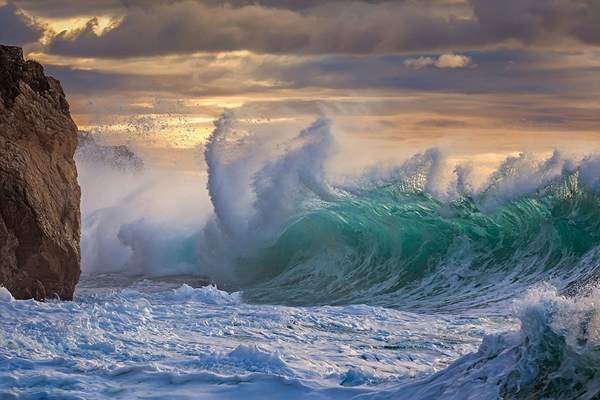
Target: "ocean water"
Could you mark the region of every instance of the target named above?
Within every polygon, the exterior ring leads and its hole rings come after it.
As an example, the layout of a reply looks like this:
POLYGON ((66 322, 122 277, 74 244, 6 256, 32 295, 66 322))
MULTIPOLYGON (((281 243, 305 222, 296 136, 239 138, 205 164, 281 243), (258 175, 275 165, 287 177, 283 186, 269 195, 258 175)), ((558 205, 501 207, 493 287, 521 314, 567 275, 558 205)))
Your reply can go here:
POLYGON ((115 398, 172 399, 600 399, 600 185, 600 156, 528 155, 509 157, 490 175, 480 180, 477 166, 467 164, 448 167, 442 151, 429 149, 392 168, 373 168, 343 179, 332 178, 330 162, 336 144, 329 120, 321 119, 294 135, 274 135, 272 131, 249 128, 228 111, 217 122, 204 151, 205 173, 173 175, 150 170, 140 176, 77 159, 84 196, 82 245, 84 273, 73 302, 16 301, 0 287, 0 398, 101 399, 115 398))

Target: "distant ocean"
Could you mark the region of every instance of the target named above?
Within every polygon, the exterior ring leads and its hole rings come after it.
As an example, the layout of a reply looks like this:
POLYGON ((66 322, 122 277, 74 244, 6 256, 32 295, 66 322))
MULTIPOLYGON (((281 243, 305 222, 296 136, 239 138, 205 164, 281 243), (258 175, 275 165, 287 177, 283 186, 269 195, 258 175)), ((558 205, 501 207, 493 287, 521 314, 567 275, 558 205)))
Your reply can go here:
POLYGON ((114 255, 123 249, 99 249, 102 232, 118 232, 119 245, 132 248, 128 265, 139 265, 134 275, 88 269, 72 302, 15 301, 6 290, 0 287, 0 398, 12 399, 359 399, 600 399, 600 291, 595 288, 600 278, 600 156, 565 159, 559 151, 544 159, 527 154, 507 158, 481 186, 469 179, 477 167, 457 167, 449 176, 441 171, 439 151, 433 149, 416 155, 400 166, 336 184, 327 179, 327 163, 333 141, 328 120, 320 120, 265 155, 261 153, 263 146, 239 128, 233 115, 223 115, 205 149, 208 193, 214 212, 196 231, 140 221, 120 227, 102 223, 111 214, 106 207, 84 216, 83 258, 92 251, 114 255), (216 284, 200 287, 203 275, 216 284), (161 231, 160 241, 152 234, 161 231))

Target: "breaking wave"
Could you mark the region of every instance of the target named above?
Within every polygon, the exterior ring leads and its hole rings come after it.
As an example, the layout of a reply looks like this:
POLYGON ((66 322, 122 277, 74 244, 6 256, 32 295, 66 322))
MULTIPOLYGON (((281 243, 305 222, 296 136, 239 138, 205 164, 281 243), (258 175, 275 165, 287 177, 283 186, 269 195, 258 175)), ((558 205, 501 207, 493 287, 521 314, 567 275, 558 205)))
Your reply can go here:
POLYGON ((363 303, 399 308, 444 309, 481 307, 514 297, 514 293, 539 282, 551 281, 563 290, 576 290, 597 278, 600 238, 599 156, 592 156, 578 160, 565 159, 558 150, 547 160, 528 154, 507 158, 480 189, 470 182, 471 169, 459 166, 449 174, 444 169, 443 156, 436 148, 416 155, 383 178, 353 186, 332 185, 327 179, 326 164, 333 142, 328 120, 319 120, 284 145, 280 154, 258 161, 247 132, 240 131, 233 116, 226 114, 218 121, 206 151, 208 170, 208 189, 216 212, 204 230, 199 252, 204 271, 220 283, 236 285, 244 289, 244 299, 254 302, 301 305, 363 303))
POLYGON ((0 396, 63 396, 67 390, 93 398, 181 393, 181 398, 243 396, 261 398, 266 391, 285 398, 423 399, 516 398, 599 399, 600 321, 598 316, 600 259, 600 156, 568 157, 557 150, 549 158, 526 154, 508 158, 485 180, 473 164, 455 165, 438 149, 426 150, 393 169, 370 169, 361 176, 341 179, 332 175, 328 164, 336 147, 330 120, 320 119, 295 136, 271 126, 254 131, 227 111, 217 122, 204 151, 207 171, 174 178, 169 170, 144 162, 143 172, 104 167, 82 152, 78 164, 84 194, 82 243, 84 276, 74 303, 18 301, 0 287, 0 312, 7 324, 0 331, 0 379, 9 385, 0 396), (193 288, 184 283, 208 284, 199 274, 207 275, 216 285, 193 288))
POLYGON ((233 291, 242 290, 245 301, 294 305, 337 305, 363 303, 403 309, 442 310, 488 308, 514 298, 515 294, 539 282, 549 282, 570 295, 586 289, 598 280, 600 252, 600 156, 593 155, 577 159, 567 157, 557 150, 549 158, 526 154, 508 158, 485 180, 480 179, 481 171, 472 164, 454 164, 436 148, 415 155, 398 167, 386 170, 372 168, 361 175, 343 179, 331 174, 329 163, 336 147, 331 121, 321 118, 295 136, 273 124, 260 127, 240 121, 233 112, 225 112, 217 122, 204 150, 206 171, 174 178, 171 172, 155 168, 136 174, 97 166, 78 159, 84 191, 82 248, 84 273, 114 273, 150 277, 184 274, 206 274, 220 288, 233 291))
POLYGON ((458 359, 447 368, 417 382, 408 382, 393 390, 385 391, 374 396, 358 396, 363 399, 385 399, 406 398, 433 399, 445 398, 452 399, 508 399, 597 399, 600 394, 600 320, 598 316, 598 303, 600 292, 595 291, 588 296, 576 299, 559 296, 553 287, 542 285, 529 290, 526 296, 514 304, 513 314, 520 320, 520 330, 510 333, 486 335, 477 352, 470 353, 458 359))

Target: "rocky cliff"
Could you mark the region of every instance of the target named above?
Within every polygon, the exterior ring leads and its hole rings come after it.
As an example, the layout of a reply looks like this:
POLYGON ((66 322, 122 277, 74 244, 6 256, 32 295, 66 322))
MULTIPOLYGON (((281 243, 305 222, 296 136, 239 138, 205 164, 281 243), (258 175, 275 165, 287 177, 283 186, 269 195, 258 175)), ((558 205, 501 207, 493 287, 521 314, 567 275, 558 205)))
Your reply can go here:
POLYGON ((73 156, 77 146, 77 128, 69 113, 69 107, 59 81, 44 75, 43 67, 37 62, 23 59, 23 52, 19 47, 0 46, 0 285, 4 286, 18 299, 34 298, 38 300, 49 298, 71 299, 80 275, 80 190, 77 180, 77 172, 73 156))

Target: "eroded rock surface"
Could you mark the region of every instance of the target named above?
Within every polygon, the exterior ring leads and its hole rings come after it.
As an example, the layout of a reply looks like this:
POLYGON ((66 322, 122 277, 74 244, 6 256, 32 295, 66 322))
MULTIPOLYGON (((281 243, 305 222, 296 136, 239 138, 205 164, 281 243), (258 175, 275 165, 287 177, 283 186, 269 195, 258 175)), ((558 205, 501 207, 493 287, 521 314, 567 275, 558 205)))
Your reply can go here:
POLYGON ((38 300, 49 298, 71 299, 80 275, 80 188, 77 182, 77 172, 73 156, 77 146, 77 128, 69 113, 69 107, 59 81, 44 75, 43 67, 37 62, 23 59, 22 51, 19 47, 0 46, 0 285, 4 286, 18 299, 34 298, 38 300))

